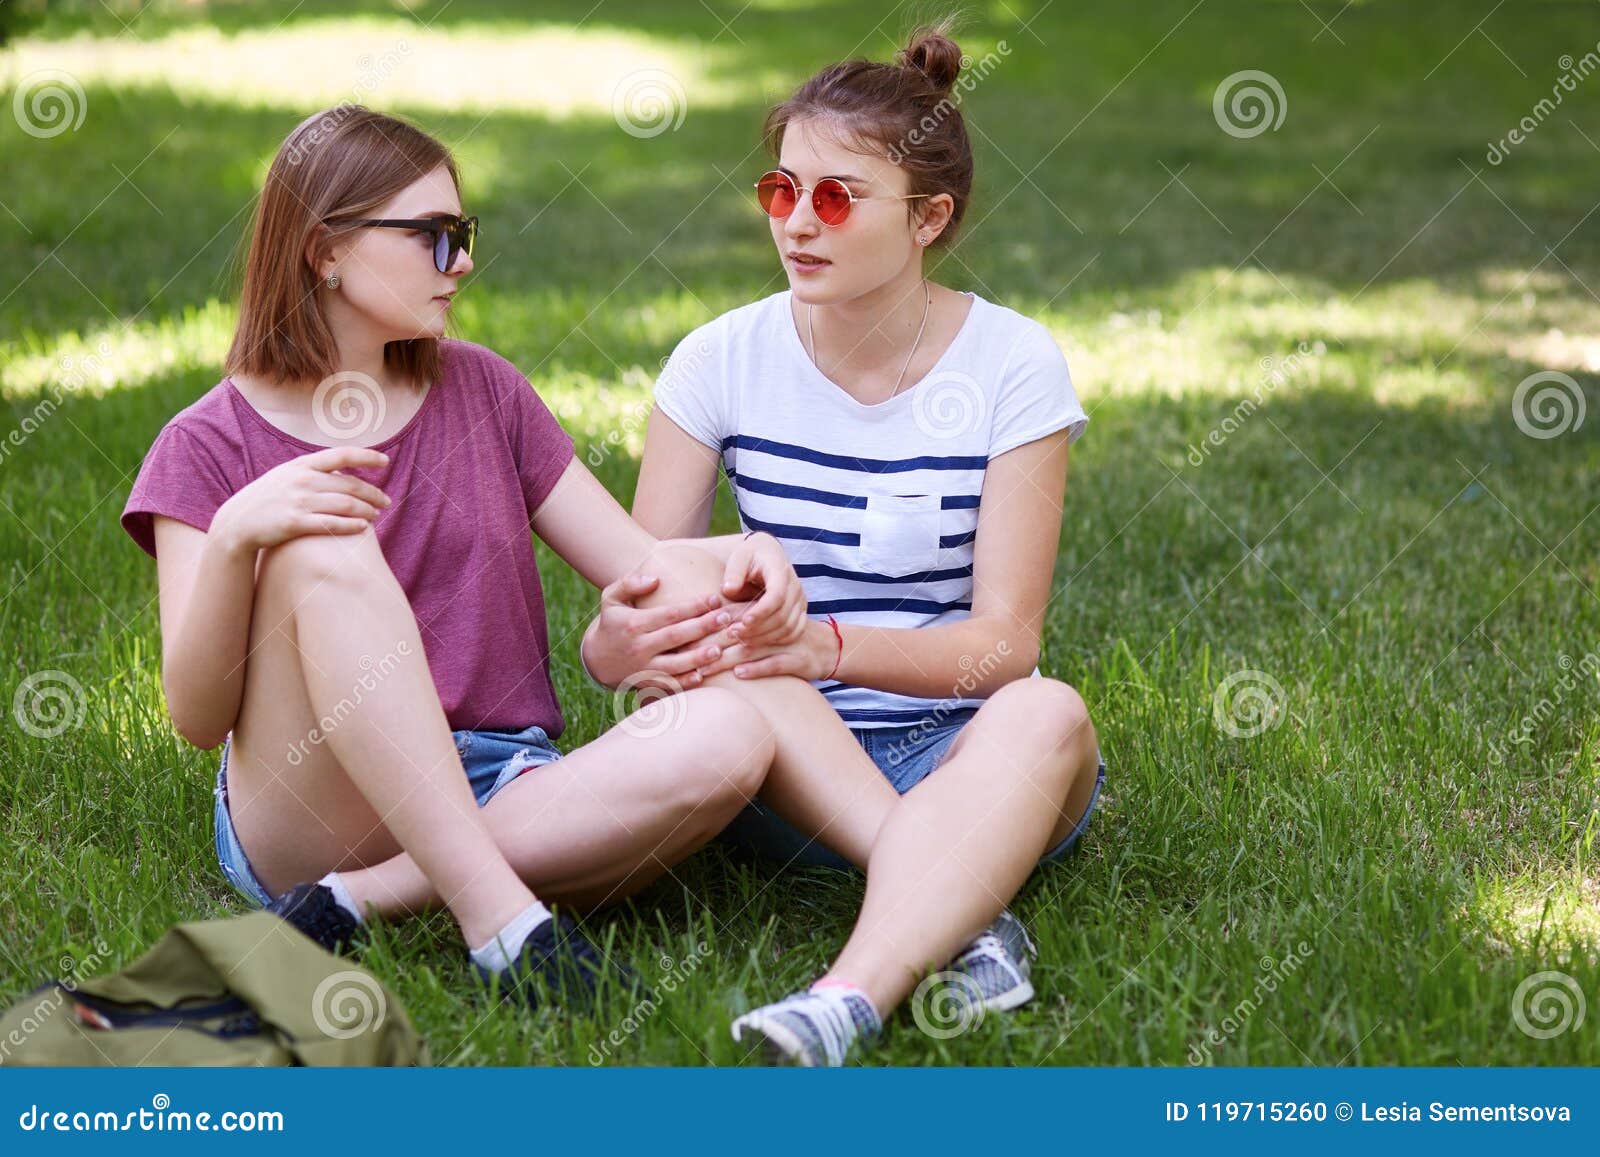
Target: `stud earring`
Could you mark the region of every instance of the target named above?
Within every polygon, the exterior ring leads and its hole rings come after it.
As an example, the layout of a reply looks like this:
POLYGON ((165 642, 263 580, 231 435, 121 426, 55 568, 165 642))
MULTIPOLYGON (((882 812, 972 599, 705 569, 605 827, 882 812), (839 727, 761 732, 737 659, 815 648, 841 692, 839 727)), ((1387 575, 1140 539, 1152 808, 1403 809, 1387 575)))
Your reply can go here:
POLYGON ((918 244, 925 246, 930 242, 929 236, 925 234, 917 236, 918 244))
POLYGON ((341 283, 340 275, 336 273, 330 273, 325 280, 325 284, 330 290, 334 290, 338 289, 341 283))

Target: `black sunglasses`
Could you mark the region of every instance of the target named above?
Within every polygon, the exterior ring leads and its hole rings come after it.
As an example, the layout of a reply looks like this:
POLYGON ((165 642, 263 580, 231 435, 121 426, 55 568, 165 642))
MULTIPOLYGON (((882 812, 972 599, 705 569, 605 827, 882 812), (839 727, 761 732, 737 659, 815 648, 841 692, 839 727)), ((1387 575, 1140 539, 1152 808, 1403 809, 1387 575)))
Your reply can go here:
POLYGON ((459 253, 464 250, 471 257, 478 230, 478 218, 474 216, 457 216, 408 219, 363 219, 349 222, 353 226, 400 228, 432 233, 434 237, 433 257, 436 268, 440 273, 448 273, 453 266, 459 253))

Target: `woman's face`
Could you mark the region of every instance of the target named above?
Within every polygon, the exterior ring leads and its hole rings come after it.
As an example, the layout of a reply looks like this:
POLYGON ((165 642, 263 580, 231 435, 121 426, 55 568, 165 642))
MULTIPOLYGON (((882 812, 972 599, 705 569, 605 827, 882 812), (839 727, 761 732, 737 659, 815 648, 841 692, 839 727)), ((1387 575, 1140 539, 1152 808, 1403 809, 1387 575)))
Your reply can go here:
MULTIPOLYGON (((387 341, 443 336, 452 298, 460 278, 473 268, 472 259, 462 250, 448 273, 440 273, 434 264, 434 234, 405 229, 365 227, 340 236, 318 271, 322 278, 337 272, 341 282, 336 290, 318 290, 331 295, 358 320, 387 341)), ((372 213, 374 219, 410 219, 460 215, 460 196, 448 169, 442 165, 410 185, 372 213)))
POLYGON ((839 177, 856 198, 904 197, 909 191, 909 175, 885 156, 853 151, 834 132, 812 120, 797 120, 785 126, 778 166, 802 189, 794 209, 786 219, 769 218, 772 234, 795 297, 810 304, 825 305, 848 301, 877 289, 905 272, 909 264, 921 265, 920 247, 916 242, 917 219, 925 200, 857 200, 840 226, 828 227, 818 219, 811 203, 811 190, 823 177, 839 177), (799 254, 821 262, 797 260, 799 254))

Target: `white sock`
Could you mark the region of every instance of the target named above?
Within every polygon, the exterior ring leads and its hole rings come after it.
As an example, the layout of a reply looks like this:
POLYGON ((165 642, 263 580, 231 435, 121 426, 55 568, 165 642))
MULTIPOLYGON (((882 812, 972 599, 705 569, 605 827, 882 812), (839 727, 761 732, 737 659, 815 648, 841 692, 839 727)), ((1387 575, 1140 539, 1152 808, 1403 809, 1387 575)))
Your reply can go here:
POLYGON ((364 921, 364 917, 352 895, 337 872, 331 872, 316 882, 327 887, 332 893, 337 903, 348 912, 359 923, 364 921))
POLYGON ((470 955, 473 961, 491 972, 502 972, 517 958, 526 939, 533 930, 552 918, 550 911, 542 902, 535 900, 509 922, 492 938, 484 945, 471 949, 470 955))

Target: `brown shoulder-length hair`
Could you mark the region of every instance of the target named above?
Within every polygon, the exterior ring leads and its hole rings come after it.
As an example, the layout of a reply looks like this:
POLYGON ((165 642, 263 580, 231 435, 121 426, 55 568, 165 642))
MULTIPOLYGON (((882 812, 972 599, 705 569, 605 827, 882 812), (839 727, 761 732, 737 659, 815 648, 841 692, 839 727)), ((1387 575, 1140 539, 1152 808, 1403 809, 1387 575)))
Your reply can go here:
MULTIPOLYGON (((954 90, 965 60, 959 47, 949 36, 955 18, 948 18, 935 25, 916 30, 891 64, 855 59, 828 66, 804 83, 785 101, 770 110, 763 125, 763 138, 773 157, 779 157, 784 131, 795 120, 813 119, 842 130, 859 145, 883 150, 890 160, 908 173, 910 194, 949 194, 954 202, 951 217, 934 244, 950 244, 970 203, 974 169, 973 152, 954 90)), ((907 212, 915 216, 919 201, 907 201, 907 212)))
MULTIPOLYGON (((242 373, 278 381, 318 381, 337 371, 337 346, 317 292, 319 279, 307 251, 318 254, 353 220, 369 217, 391 197, 443 164, 459 188, 458 168, 448 149, 433 137, 403 120, 350 103, 315 113, 291 131, 271 163, 257 205, 243 275, 238 325, 224 365, 227 373, 242 373)), ((437 339, 421 338, 387 343, 384 364, 419 385, 438 377, 440 356, 437 339)))

